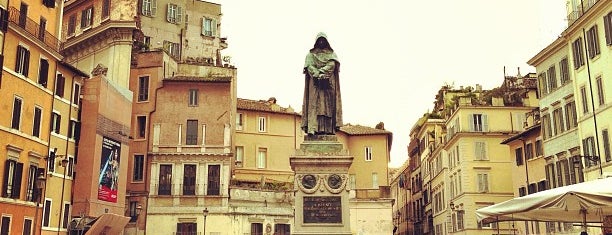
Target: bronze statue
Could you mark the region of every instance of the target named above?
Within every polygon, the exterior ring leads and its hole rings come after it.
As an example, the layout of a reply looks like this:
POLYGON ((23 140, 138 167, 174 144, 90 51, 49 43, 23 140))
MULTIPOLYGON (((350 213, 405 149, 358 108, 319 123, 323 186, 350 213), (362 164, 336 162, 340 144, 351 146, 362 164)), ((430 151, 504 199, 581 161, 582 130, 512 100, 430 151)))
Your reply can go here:
POLYGON ((323 135, 334 134, 342 124, 342 109, 340 92, 339 71, 340 63, 335 53, 331 47, 324 33, 319 33, 314 46, 309 52, 306 57, 304 66, 305 82, 304 95, 302 113, 302 129, 309 135, 323 135))

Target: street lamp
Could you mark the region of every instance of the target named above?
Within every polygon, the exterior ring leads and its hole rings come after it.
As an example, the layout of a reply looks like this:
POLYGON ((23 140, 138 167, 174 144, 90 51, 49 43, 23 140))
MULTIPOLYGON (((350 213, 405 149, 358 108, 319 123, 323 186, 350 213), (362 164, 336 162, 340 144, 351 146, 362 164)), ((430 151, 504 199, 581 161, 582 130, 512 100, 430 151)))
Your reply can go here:
POLYGON ((206 219, 209 213, 208 209, 206 207, 203 211, 204 221, 203 231, 203 235, 207 234, 206 233, 206 219))
POLYGON ((139 216, 143 208, 142 207, 140 204, 136 204, 138 205, 135 207, 136 218, 136 222, 135 227, 136 233, 134 234, 138 234, 139 227, 138 224, 139 216))
POLYGON ((66 172, 67 172, 66 168, 69 162, 66 156, 62 159, 61 164, 61 166, 64 168, 62 186, 61 192, 60 209, 59 217, 58 221, 58 225, 57 234, 59 235, 60 233, 61 226, 63 214, 62 215, 64 206, 63 204, 64 196, 65 181, 66 177, 66 172))
MULTIPOLYGON (((35 182, 36 187, 34 190, 34 195, 36 203, 36 207, 34 223, 36 228, 37 219, 38 215, 38 209, 41 202, 42 197, 42 193, 45 187, 46 182, 46 178, 44 174, 44 171, 40 171, 36 173, 38 175, 35 182)), ((42 226, 42 218, 41 220, 41 228, 42 226)), ((36 234, 36 232, 33 233, 36 234)))

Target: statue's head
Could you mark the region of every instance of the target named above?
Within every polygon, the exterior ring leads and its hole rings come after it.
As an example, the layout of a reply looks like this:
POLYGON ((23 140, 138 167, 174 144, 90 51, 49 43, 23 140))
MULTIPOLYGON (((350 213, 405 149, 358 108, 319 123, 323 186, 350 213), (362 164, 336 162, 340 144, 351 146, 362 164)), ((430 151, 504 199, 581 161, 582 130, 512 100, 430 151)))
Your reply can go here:
POLYGON ((314 48, 319 49, 328 49, 333 51, 327 39, 326 33, 320 32, 317 36, 314 48))

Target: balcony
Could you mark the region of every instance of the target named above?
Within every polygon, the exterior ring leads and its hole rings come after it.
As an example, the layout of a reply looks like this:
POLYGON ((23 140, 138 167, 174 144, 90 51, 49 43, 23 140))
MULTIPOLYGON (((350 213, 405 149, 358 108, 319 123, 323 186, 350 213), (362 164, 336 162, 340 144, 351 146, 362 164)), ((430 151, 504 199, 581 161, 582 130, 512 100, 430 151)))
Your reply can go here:
POLYGON ((29 37, 33 40, 37 40, 52 49, 56 52, 59 52, 61 42, 53 35, 49 32, 45 30, 46 29, 22 13, 17 9, 13 7, 9 7, 9 17, 8 21, 14 25, 24 30, 29 37))
POLYGON ((568 26, 571 25, 577 20, 585 13, 594 5, 600 0, 581 0, 581 5, 575 6, 573 11, 569 13, 567 17, 568 21, 568 26))

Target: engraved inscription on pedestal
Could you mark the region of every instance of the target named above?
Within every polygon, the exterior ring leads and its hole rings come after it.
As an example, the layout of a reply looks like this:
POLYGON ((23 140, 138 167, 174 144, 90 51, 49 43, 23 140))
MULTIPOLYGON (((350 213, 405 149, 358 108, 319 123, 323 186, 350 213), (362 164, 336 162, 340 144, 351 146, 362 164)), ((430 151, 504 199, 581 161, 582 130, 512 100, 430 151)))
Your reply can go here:
POLYGON ((304 223, 342 223, 342 211, 341 196, 303 196, 303 215, 304 223))

